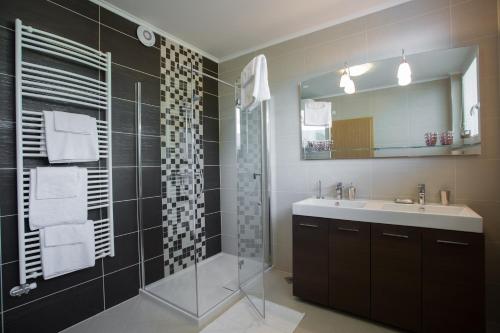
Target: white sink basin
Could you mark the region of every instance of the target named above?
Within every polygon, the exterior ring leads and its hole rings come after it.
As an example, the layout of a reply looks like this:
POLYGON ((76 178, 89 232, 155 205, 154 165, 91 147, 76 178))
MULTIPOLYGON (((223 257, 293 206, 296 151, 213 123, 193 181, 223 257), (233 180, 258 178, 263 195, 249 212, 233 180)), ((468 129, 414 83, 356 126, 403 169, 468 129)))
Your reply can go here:
POLYGON ((465 205, 455 205, 445 206, 437 204, 428 204, 421 206, 417 204, 398 204, 390 201, 370 200, 358 200, 354 201, 344 200, 336 200, 331 198, 323 199, 309 198, 293 204, 293 214, 318 217, 376 223, 380 223, 450 230, 483 233, 482 217, 465 205))
POLYGON ((460 216, 463 211, 464 211, 465 207, 461 206, 447 206, 431 204, 422 206, 417 204, 405 204, 391 203, 387 203, 382 206, 383 210, 403 212, 423 213, 436 214, 448 215, 455 216, 460 216))

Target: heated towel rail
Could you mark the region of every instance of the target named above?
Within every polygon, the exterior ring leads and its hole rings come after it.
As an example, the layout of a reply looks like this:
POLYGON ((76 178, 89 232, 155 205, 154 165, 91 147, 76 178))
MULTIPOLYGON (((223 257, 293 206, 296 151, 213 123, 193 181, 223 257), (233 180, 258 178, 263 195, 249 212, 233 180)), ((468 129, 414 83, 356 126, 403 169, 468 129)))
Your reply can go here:
POLYGON ((42 275, 39 231, 30 231, 28 225, 30 174, 24 159, 47 158, 45 143, 44 124, 42 109, 34 110, 32 104, 25 103, 27 99, 45 102, 53 102, 96 111, 98 136, 99 158, 106 159, 105 168, 95 167, 88 168, 88 210, 107 209, 105 217, 94 221, 96 259, 114 255, 114 243, 112 193, 112 156, 111 133, 111 54, 102 52, 60 36, 23 25, 21 20, 17 19, 15 33, 16 115, 17 182, 19 255, 19 265, 20 285, 11 289, 11 295, 19 296, 36 287, 36 283, 32 280, 42 275), (29 60, 33 58, 25 56, 26 51, 56 59, 88 69, 94 70, 96 74, 94 78, 67 70, 56 68, 29 60))

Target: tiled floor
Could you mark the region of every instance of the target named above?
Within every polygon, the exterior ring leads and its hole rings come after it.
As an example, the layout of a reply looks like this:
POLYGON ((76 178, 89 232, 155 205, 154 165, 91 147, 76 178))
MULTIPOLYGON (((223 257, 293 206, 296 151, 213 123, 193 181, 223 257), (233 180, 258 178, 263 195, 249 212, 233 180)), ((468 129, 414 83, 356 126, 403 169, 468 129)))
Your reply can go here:
MULTIPOLYGON (((64 333, 135 333, 139 332, 144 333, 196 333, 203 329, 181 315, 169 310, 154 302, 138 296, 64 331, 64 333)), ((290 274, 275 270, 271 270, 265 275, 266 297, 271 301, 306 314, 294 333, 394 333, 398 331, 344 314, 303 302, 293 297, 291 285, 286 283, 284 279, 290 274)))

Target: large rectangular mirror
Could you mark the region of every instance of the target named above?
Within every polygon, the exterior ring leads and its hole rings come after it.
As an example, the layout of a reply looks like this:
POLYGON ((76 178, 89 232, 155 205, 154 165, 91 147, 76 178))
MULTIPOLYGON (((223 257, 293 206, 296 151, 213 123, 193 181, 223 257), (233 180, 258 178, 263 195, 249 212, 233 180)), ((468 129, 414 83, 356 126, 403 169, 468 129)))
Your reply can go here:
POLYGON ((476 155, 481 153, 478 52, 477 46, 472 46, 403 56, 352 66, 346 65, 331 72, 300 82, 301 153, 303 159, 341 159, 449 155, 476 155))

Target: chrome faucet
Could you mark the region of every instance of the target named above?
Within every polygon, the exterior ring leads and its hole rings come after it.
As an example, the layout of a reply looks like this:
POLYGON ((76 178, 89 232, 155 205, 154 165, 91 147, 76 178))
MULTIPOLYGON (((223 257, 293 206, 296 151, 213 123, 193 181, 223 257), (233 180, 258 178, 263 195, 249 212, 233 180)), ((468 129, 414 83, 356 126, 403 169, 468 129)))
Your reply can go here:
POLYGON ((417 189, 418 187, 418 201, 419 205, 425 205, 425 197, 426 195, 425 184, 418 184, 417 189))
POLYGON ((319 199, 324 199, 324 196, 322 194, 322 184, 320 179, 318 182, 318 194, 316 198, 319 199))
POLYGON ((343 196, 343 186, 342 182, 338 182, 336 186, 336 199, 338 200, 342 200, 343 196))

